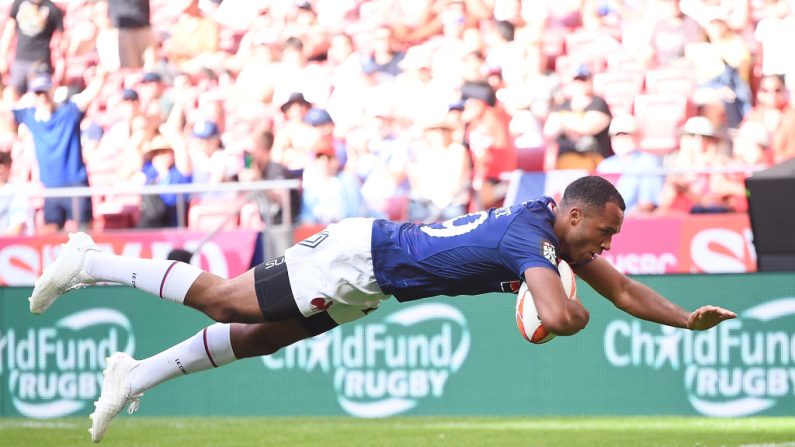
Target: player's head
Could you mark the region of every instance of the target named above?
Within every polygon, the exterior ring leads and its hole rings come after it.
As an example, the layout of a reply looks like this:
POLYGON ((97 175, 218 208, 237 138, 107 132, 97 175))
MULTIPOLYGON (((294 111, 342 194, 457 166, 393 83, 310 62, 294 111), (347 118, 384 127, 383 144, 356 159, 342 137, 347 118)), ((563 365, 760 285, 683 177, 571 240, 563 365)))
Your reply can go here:
POLYGON ((620 231, 626 206, 622 196, 610 182, 598 176, 586 176, 574 181, 567 187, 561 200, 555 227, 555 232, 560 241, 562 255, 567 261, 576 262, 583 262, 591 259, 594 255, 610 249, 613 235, 620 231))

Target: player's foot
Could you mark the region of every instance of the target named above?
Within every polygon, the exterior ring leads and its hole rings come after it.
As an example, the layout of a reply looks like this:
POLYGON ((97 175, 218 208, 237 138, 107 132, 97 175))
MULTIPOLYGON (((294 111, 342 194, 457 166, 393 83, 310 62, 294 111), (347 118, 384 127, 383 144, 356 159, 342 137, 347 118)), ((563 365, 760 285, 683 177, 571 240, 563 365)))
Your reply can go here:
POLYGON ((131 414, 138 410, 140 394, 132 396, 130 390, 129 377, 130 373, 140 362, 134 359, 125 353, 118 352, 106 359, 106 368, 103 373, 104 377, 100 398, 94 404, 96 408, 88 417, 93 421, 89 430, 94 442, 100 442, 113 418, 125 407, 129 405, 128 412, 131 414))
POLYGON ((61 251, 53 264, 46 268, 41 277, 35 282, 35 286, 29 301, 32 314, 39 314, 47 310, 58 297, 72 290, 96 283, 94 279, 89 276, 83 269, 86 252, 90 250, 101 251, 87 233, 70 233, 68 243, 62 245, 61 251))

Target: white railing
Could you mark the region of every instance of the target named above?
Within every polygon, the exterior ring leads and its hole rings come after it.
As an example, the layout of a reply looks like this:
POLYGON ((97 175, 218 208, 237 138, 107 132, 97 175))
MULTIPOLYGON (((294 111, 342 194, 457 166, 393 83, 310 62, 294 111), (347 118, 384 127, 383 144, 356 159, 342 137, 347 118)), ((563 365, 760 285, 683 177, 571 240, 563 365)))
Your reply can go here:
MULTIPOLYGON (((186 210, 192 194, 215 193, 246 193, 233 211, 229 212, 225 219, 204 238, 203 242, 211 240, 231 219, 237 215, 244 204, 254 200, 271 201, 263 192, 270 190, 291 190, 300 188, 300 179, 285 179, 283 180, 268 180, 249 182, 232 182, 216 184, 136 185, 132 184, 104 187, 79 187, 45 188, 33 185, 19 185, 15 188, 0 190, 0 197, 21 194, 31 198, 71 198, 73 202, 73 216, 80 216, 80 198, 100 196, 117 196, 134 195, 175 194, 178 198, 176 204, 179 227, 185 228, 186 210)), ((292 206, 290 194, 282 194, 283 201, 279 204, 282 214, 281 223, 271 223, 269 213, 263 213, 263 242, 266 253, 280 253, 292 243, 292 206)))

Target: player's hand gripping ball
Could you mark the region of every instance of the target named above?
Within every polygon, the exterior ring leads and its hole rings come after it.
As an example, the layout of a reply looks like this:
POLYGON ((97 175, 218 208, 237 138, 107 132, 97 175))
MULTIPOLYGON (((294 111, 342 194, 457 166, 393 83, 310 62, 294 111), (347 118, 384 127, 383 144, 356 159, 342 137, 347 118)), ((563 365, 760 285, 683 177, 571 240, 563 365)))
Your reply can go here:
MULTIPOLYGON (((528 341, 535 344, 540 344, 545 343, 553 339, 555 335, 546 329, 543 324, 535 306, 534 300, 527 286, 526 282, 522 281, 516 299, 516 307, 515 314, 517 326, 522 336, 528 341)), ((576 299, 576 277, 571 268, 566 262, 561 260, 558 265, 558 268, 565 293, 569 299, 576 299)))

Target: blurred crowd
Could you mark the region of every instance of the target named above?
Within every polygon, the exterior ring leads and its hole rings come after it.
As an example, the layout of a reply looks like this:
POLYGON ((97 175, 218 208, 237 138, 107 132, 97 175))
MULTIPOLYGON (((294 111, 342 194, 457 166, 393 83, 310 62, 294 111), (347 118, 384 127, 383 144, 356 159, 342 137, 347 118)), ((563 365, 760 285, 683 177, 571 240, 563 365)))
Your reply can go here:
POLYGON ((66 198, 30 199, 22 194, 0 194, 0 230, 6 234, 48 233, 70 228, 162 228, 185 223, 200 230, 222 225, 255 229, 290 216, 298 223, 325 224, 353 215, 428 222, 502 204, 511 172, 577 169, 599 172, 616 181, 632 213, 706 213, 746 211, 744 180, 748 173, 795 157, 795 114, 789 100, 795 86, 795 60, 786 47, 795 40, 795 18, 788 0, 17 0, 2 2, 6 11, 0 36, 2 95, 0 126, 0 188, 92 186, 242 182, 300 178, 300 191, 271 190, 252 203, 227 193, 98 196, 77 200, 66 198))

